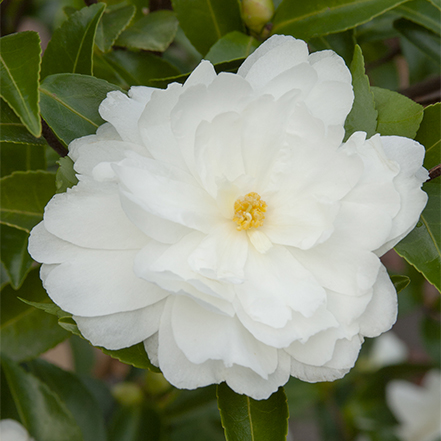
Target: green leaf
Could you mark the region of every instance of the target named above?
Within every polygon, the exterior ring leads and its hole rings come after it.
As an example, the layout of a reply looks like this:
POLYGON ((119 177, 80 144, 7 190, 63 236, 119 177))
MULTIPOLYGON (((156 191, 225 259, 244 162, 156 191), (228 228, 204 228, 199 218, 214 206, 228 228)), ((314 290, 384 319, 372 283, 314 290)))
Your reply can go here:
POLYGON ((122 32, 116 41, 115 45, 129 48, 130 49, 139 49, 152 51, 163 52, 167 49, 172 42, 176 34, 178 26, 178 21, 175 15, 172 11, 162 10, 154 12, 148 14, 122 32))
POLYGON ((78 183, 78 179, 76 176, 75 171, 73 167, 74 163, 68 156, 60 158, 58 162, 59 168, 56 174, 55 182, 56 188, 56 193, 61 193, 66 192, 67 189, 72 187, 78 183))
POLYGON ((15 361, 19 362, 32 359, 52 348, 71 335, 60 327, 56 318, 19 300, 18 296, 26 298, 28 302, 48 302, 49 300, 39 278, 39 271, 35 269, 29 273, 20 289, 15 291, 9 286, 4 287, 1 293, 1 323, 0 327, 1 343, 1 352, 15 361))
POLYGON ((105 354, 109 355, 113 358, 117 359, 124 363, 129 364, 135 367, 142 369, 147 369, 151 370, 155 372, 161 372, 156 366, 152 365, 148 357, 142 342, 131 347, 118 350, 110 350, 100 347, 100 348, 105 354))
POLYGON ((21 421, 28 431, 36 440, 53 441, 84 441, 79 427, 75 421, 72 415, 56 394, 49 389, 49 387, 33 375, 27 372, 4 355, 2 355, 1 360, 4 373, 14 402, 20 416, 21 421))
POLYGON ((441 197, 441 180, 438 178, 424 184, 423 189, 427 192, 429 199, 426 207, 421 215, 420 219, 414 230, 399 243, 396 245, 395 250, 419 271, 423 274, 425 278, 441 292, 441 253, 440 249, 441 239, 440 203, 441 197))
POLYGON ((10 175, 5 177, 0 180, 1 186, 0 223, 7 225, 29 232, 36 224, 42 220, 43 216, 44 207, 54 194, 55 190, 55 175, 51 173, 43 171, 26 171, 28 172, 17 171, 10 175))
POLYGON ((99 22, 96 34, 96 44, 102 52, 108 52, 111 48, 118 37, 121 33, 129 24, 135 15, 136 9, 133 5, 129 5, 125 2, 114 5, 109 5, 104 12, 100 22, 99 22))
POLYGON ((46 162, 44 146, 39 146, 24 144, 19 144, 8 142, 0 142, 0 158, 1 176, 4 177, 16 171, 39 170, 45 170, 47 166, 46 162))
POLYGON ((425 108, 422 122, 416 135, 415 140, 425 146, 426 152, 424 163, 424 166, 429 169, 441 163, 441 103, 436 103, 425 108))
POLYGON ((29 233, 23 230, 5 225, 1 225, 0 232, 1 261, 10 280, 11 285, 14 289, 18 289, 23 282, 30 268, 33 261, 28 252, 27 249, 29 233))
POLYGON ((282 387, 278 391, 274 393, 266 400, 255 400, 245 395, 239 395, 229 388, 225 383, 221 383, 217 388, 218 404, 221 416, 222 425, 224 428, 227 441, 243 441, 247 440, 260 441, 281 441, 286 439, 288 424, 288 410, 286 396, 282 387))
POLYGON ((130 406, 122 406, 117 409, 110 424, 109 437, 109 441, 157 441, 161 439, 161 421, 158 412, 151 407, 145 402, 139 404, 130 406))
POLYGON ((277 10, 273 20, 272 34, 288 34, 306 40, 315 37, 343 31, 365 23, 404 2, 406 0, 320 0, 300 1, 284 0, 277 10))
POLYGON ((32 31, 27 31, 5 36, 0 39, 0 80, 2 85, 0 91, 1 97, 5 100, 18 116, 23 124, 29 131, 33 135, 37 137, 41 135, 41 123, 39 115, 39 105, 38 83, 40 68, 40 56, 41 52, 40 41, 37 33, 32 31))
POLYGON ((433 5, 441 11, 441 0, 429 0, 433 5))
POLYGON ((359 48, 358 44, 355 48, 352 62, 350 68, 352 76, 352 83, 354 91, 354 101, 353 106, 345 122, 345 141, 356 131, 365 131, 368 139, 376 133, 378 112, 375 107, 374 96, 370 88, 368 76, 365 74, 364 59, 360 46, 359 48))
POLYGON ((37 138, 30 133, 13 111, 3 99, 0 99, 0 141, 4 141, 12 143, 15 143, 44 146, 46 142, 44 138, 37 138))
POLYGON ((355 48, 354 30, 347 30, 347 31, 311 39, 308 43, 311 52, 315 52, 315 51, 331 49, 344 58, 345 61, 348 66, 351 64, 355 48))
POLYGON ((222 62, 245 58, 253 52, 260 44, 255 38, 238 31, 234 31, 229 33, 221 38, 212 46, 207 54, 204 58, 210 61, 214 64, 222 62))
POLYGON ((113 85, 103 80, 92 77, 76 74, 57 74, 45 78, 40 87, 41 95, 41 114, 58 138, 67 146, 73 139, 90 134, 94 134, 99 126, 104 123, 98 112, 99 105, 106 97, 107 93, 113 90, 119 90, 118 86, 113 85))
POLYGON ((374 94, 375 106, 378 112, 377 132, 384 136, 387 135, 393 135, 402 136, 414 139, 418 130, 423 117, 423 107, 410 99, 396 92, 375 87, 370 88, 374 94))
POLYGON ((102 78, 113 83, 118 84, 127 89, 131 86, 136 85, 150 85, 150 80, 154 79, 172 77, 180 74, 178 69, 164 59, 152 54, 145 52, 136 53, 127 51, 116 50, 105 54, 95 54, 95 76, 102 78))
POLYGON ((32 374, 49 387, 59 398, 72 414, 81 430, 84 441, 106 441, 106 434, 103 416, 99 410, 96 400, 79 379, 78 377, 71 373, 63 370, 42 360, 33 360, 28 366, 32 374))
POLYGON ((82 9, 71 15, 59 28, 54 31, 52 38, 45 51, 42 62, 41 77, 43 79, 50 75, 61 73, 74 73, 92 75, 92 58, 96 29, 105 8, 105 3, 98 3, 82 9))
POLYGON ((421 25, 439 35, 441 30, 440 11, 427 0, 413 0, 404 3, 393 11, 398 13, 409 20, 413 22, 421 25))
POLYGON ((181 27, 188 38, 196 49, 203 55, 207 53, 212 45, 222 37, 227 34, 234 31, 244 32, 245 30, 241 19, 239 3, 237 0, 172 0, 173 8, 177 15, 181 27))
POLYGON ((441 65, 441 59, 440 55, 441 51, 441 41, 440 36, 422 26, 405 19, 400 19, 394 22, 394 27, 411 43, 417 47, 439 65, 441 65))
POLYGON ((406 276, 402 275, 394 275, 390 277, 394 285, 397 292, 398 293, 399 293, 408 286, 410 282, 410 278, 406 276))
POLYGON ((441 362, 441 346, 440 342, 441 330, 441 326, 439 321, 429 316, 424 316, 421 323, 421 334, 423 341, 425 347, 428 353, 431 357, 433 362, 439 367, 441 362))

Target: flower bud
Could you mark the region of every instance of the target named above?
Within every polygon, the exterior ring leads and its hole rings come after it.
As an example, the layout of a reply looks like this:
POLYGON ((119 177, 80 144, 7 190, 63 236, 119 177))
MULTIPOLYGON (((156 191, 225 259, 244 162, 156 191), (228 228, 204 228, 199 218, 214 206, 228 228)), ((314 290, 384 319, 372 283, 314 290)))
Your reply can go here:
POLYGON ((272 0, 242 0, 242 15, 244 22, 249 29, 254 32, 260 33, 265 25, 269 22, 272 17, 274 13, 274 5, 272 0))

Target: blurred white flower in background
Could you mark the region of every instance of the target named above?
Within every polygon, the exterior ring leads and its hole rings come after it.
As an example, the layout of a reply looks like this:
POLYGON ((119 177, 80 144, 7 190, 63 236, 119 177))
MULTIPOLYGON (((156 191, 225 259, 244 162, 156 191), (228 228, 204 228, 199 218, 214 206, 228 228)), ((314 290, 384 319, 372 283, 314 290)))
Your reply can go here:
POLYGON ((423 379, 421 386, 416 385, 406 381, 398 380, 391 381, 387 386, 386 393, 387 403, 400 424, 400 426, 397 431, 398 435, 402 441, 437 441, 441 435, 441 372, 436 370, 431 370, 423 379))
POLYGON ((18 422, 14 420, 10 419, 5 419, 0 421, 0 441, 35 441, 28 433, 26 429, 18 422))
POLYGON ((365 336, 374 337, 389 329, 396 320, 396 292, 379 258, 414 228, 428 196, 420 189, 428 174, 422 167, 424 147, 409 139, 395 136, 366 138, 366 133, 356 132, 343 144, 344 123, 354 101, 350 73, 341 58, 331 50, 309 54, 306 43, 287 36, 274 36, 261 45, 242 65, 237 74, 217 73, 209 62, 203 60, 183 85, 174 83, 165 90, 133 86, 127 95, 112 91, 100 106, 100 114, 107 122, 93 135, 73 141, 69 148, 80 183, 73 188, 54 197, 46 207, 44 219, 32 232, 29 251, 42 264, 41 278, 52 300, 73 315, 82 334, 95 345, 117 350, 143 341, 149 358, 175 387, 190 389, 224 381, 236 392, 264 400, 292 376, 311 382, 340 379, 353 366, 365 336))
POLYGON ((369 364, 370 366, 378 369, 385 366, 396 364, 406 361, 408 355, 408 351, 405 343, 401 340, 391 331, 383 334, 375 339, 369 356, 369 364))

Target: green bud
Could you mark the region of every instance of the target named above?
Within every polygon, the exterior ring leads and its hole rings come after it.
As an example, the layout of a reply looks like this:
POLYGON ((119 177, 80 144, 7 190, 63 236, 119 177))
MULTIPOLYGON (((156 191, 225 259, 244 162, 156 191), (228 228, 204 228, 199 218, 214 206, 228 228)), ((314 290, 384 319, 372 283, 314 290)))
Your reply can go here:
POLYGON ((246 25, 250 30, 259 34, 262 30, 265 25, 270 21, 274 13, 274 5, 272 0, 242 0, 242 17, 246 25))
POLYGON ((134 383, 130 382, 123 382, 115 385, 112 389, 112 394, 117 402, 125 406, 129 406, 141 404, 143 400, 143 393, 141 387, 134 383))

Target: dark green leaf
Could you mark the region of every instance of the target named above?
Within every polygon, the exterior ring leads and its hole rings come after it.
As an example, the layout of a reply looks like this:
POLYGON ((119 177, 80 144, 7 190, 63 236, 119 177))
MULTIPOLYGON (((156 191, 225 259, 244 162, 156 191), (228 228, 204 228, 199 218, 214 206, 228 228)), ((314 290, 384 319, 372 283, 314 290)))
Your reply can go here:
POLYGON ((161 438, 161 422, 159 414, 145 402, 140 404, 129 406, 122 406, 118 408, 114 415, 110 426, 109 435, 109 441, 159 441, 161 438))
POLYGON ((2 85, 0 91, 1 96, 15 112, 19 117, 21 121, 32 134, 37 137, 41 135, 41 124, 38 103, 39 98, 38 89, 38 81, 40 69, 40 56, 41 52, 40 41, 37 33, 32 31, 27 31, 5 36, 0 39, 0 80, 2 85))
POLYGON ((56 174, 56 178, 55 182, 56 186, 56 192, 61 193, 66 192, 67 189, 72 187, 78 183, 78 179, 76 176, 75 171, 73 167, 74 163, 68 156, 60 158, 58 162, 59 168, 56 174))
POLYGON ((355 48, 355 43, 354 32, 355 31, 351 30, 346 31, 326 36, 323 36, 311 39, 308 43, 311 52, 330 49, 334 51, 342 57, 343 57, 348 67, 352 61, 353 56, 355 48))
POLYGON ((391 280, 393 283, 397 292, 398 293, 399 293, 408 286, 410 282, 410 278, 406 276, 402 275, 393 275, 392 277, 391 275, 391 280))
POLYGON ((165 51, 172 42, 176 34, 178 23, 175 15, 172 11, 162 10, 150 13, 142 18, 122 32, 116 41, 114 45, 126 47, 130 49, 138 49, 161 52, 165 51))
MULTIPOLYGON (((24 298, 31 302, 48 302, 49 300, 39 278, 39 270, 31 270, 20 289, 15 292, 9 285, 2 289, 1 296, 1 351, 15 361, 19 362, 32 359, 52 348, 71 335, 59 327, 57 318, 23 302, 18 297, 24 298)), ((51 303, 42 303, 49 305, 51 303)))
POLYGON ((95 76, 102 78, 113 83, 118 84, 127 89, 131 86, 136 85, 150 85, 150 80, 154 79, 172 77, 180 74, 179 70, 164 59, 149 53, 143 52, 136 53, 127 51, 116 50, 106 54, 95 54, 95 76))
POLYGON ((106 437, 104 421, 103 417, 94 398, 91 394, 85 387, 78 377, 69 372, 65 371, 42 360, 35 360, 28 364, 29 369, 38 379, 44 383, 57 395, 74 417, 81 430, 84 441, 105 441, 106 437))
POLYGON ((376 133, 378 111, 375 109, 374 96, 370 89, 369 80, 365 73, 364 60, 361 48, 357 45, 354 52, 353 59, 350 68, 352 76, 352 82, 354 90, 354 101, 353 106, 345 122, 345 141, 356 131, 363 131, 367 133, 367 139, 376 133))
POLYGON ((441 361, 441 346, 440 342, 441 332, 441 326, 439 320, 426 316, 422 318, 421 327, 421 334, 426 349, 433 361, 439 368, 441 361))
POLYGON ((34 145, 45 145, 46 141, 42 138, 38 138, 34 137, 20 121, 20 120, 4 100, 0 98, 0 141, 15 143, 34 145))
POLYGON ((56 135, 62 141, 67 145, 74 139, 83 136, 95 133, 97 129, 104 121, 100 116, 98 112, 99 104, 105 99, 108 92, 119 89, 118 87, 107 82, 96 78, 77 74, 58 74, 47 77, 42 83, 40 87, 41 95, 41 112, 43 117, 56 135))
POLYGON ((21 285, 32 264, 32 259, 27 250, 29 233, 23 230, 5 225, 1 225, 0 231, 1 261, 5 269, 10 280, 11 285, 14 289, 18 289, 21 285))
POLYGON ((99 22, 96 34, 96 44, 102 52, 108 52, 120 34, 128 25, 134 16, 136 11, 135 7, 124 2, 113 5, 109 5, 104 12, 101 21, 99 22))
POLYGON ((343 31, 367 22, 373 18, 391 9, 404 2, 404 0, 320 0, 300 1, 284 0, 277 10, 273 20, 272 34, 288 34, 306 40, 315 37, 343 31))
POLYGON ((84 441, 79 427, 75 421, 72 415, 56 394, 49 389, 49 387, 33 375, 27 372, 8 358, 2 355, 2 366, 6 379, 7 383, 23 424, 35 439, 40 441, 84 441))
POLYGON ((429 0, 431 3, 441 11, 441 0, 429 0))
POLYGON ((141 369, 148 369, 156 372, 160 372, 156 366, 152 365, 147 355, 142 342, 128 348, 117 350, 108 350, 104 348, 99 347, 104 353, 125 363, 141 369))
POLYGON ((373 42, 384 41, 384 40, 397 37, 398 33, 393 27, 393 21, 400 17, 392 10, 374 18, 374 19, 360 26, 355 29, 355 34, 357 42, 361 45, 368 42, 373 42))
POLYGON ((232 60, 245 58, 253 52, 260 44, 255 38, 238 31, 234 31, 219 39, 210 49, 206 56, 204 58, 210 61, 214 64, 232 60))
POLYGON ((413 0, 404 3, 397 8, 394 11, 411 21, 419 24, 439 35, 441 30, 441 20, 440 22, 441 15, 439 10, 427 0, 413 0))
POLYGON ((441 250, 440 252, 441 236, 440 204, 441 196, 441 180, 438 178, 424 184, 423 188, 429 196, 428 202, 415 229, 407 236, 395 247, 396 251, 425 276, 425 278, 441 292, 441 250))
POLYGON ((26 144, 19 144, 7 142, 2 142, 0 145, 0 155, 1 176, 3 177, 9 175, 15 171, 40 170, 45 170, 47 165, 45 155, 45 150, 44 146, 38 146, 26 144))
POLYGON ((423 117, 423 107, 410 99, 396 92, 375 87, 370 88, 374 94, 375 102, 375 106, 378 112, 377 132, 384 136, 387 135, 393 135, 402 136, 414 139, 423 117))
POLYGON ((61 73, 74 73, 92 75, 92 58, 96 29, 105 8, 105 4, 99 3, 82 9, 71 15, 53 34, 52 38, 47 47, 43 57, 41 75, 42 79, 50 75, 61 73))
POLYGON ((55 175, 51 173, 43 171, 26 171, 28 172, 17 171, 10 175, 0 179, 1 187, 0 218, 1 223, 29 232, 36 224, 42 220, 44 208, 55 192, 55 175))
POLYGON ((173 7, 177 15, 180 25, 188 38, 196 49, 203 55, 207 53, 212 45, 223 36, 234 31, 245 32, 240 13, 239 2, 236 0, 172 0, 173 7))
POLYGON ((441 51, 441 40, 440 36, 422 26, 405 19, 400 19, 394 22, 394 26, 406 39, 417 47, 439 65, 441 64, 441 59, 440 55, 441 51))
POLYGON ((270 439, 273 441, 286 440, 288 425, 288 410, 286 396, 282 387, 278 391, 274 393, 266 400, 255 400, 245 395, 239 395, 229 388, 225 383, 221 383, 218 387, 217 391, 218 399, 218 404, 221 416, 222 425, 225 431, 225 435, 228 441, 243 441, 247 440, 260 441, 266 441, 270 439))
POLYGON ((419 142, 426 147, 426 154, 424 162, 424 166, 429 169, 441 163, 441 103, 436 103, 425 108, 422 122, 415 138, 419 142))

